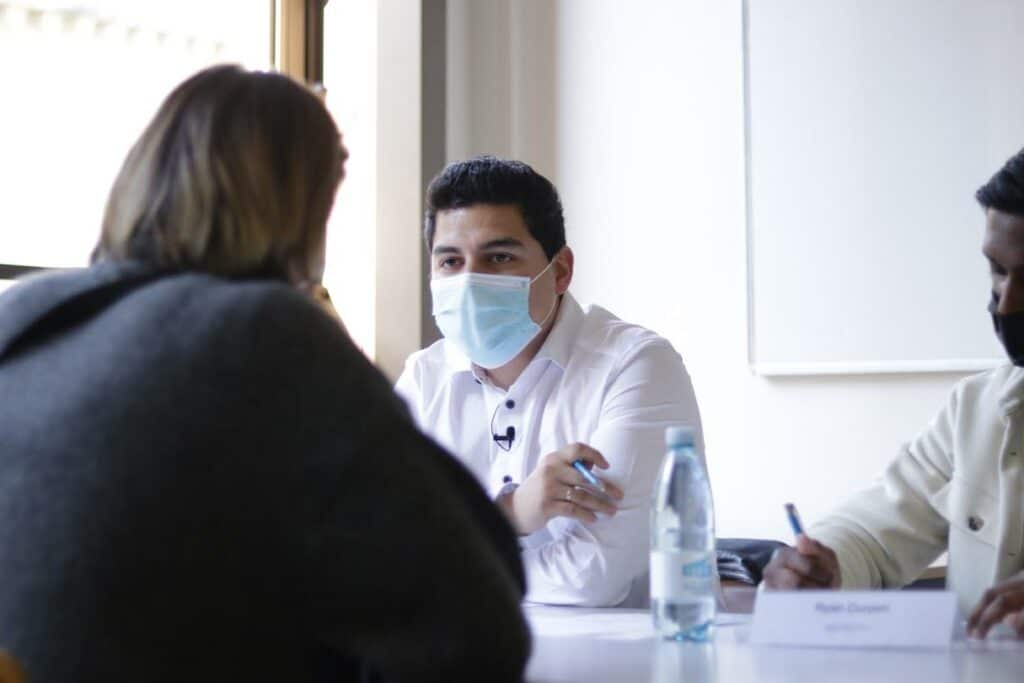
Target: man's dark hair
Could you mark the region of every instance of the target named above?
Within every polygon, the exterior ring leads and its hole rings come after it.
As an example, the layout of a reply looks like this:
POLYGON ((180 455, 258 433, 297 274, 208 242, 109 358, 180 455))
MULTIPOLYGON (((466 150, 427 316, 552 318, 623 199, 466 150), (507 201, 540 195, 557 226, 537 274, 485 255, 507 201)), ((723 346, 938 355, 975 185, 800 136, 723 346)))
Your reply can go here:
POLYGON ((479 156, 468 160, 449 164, 432 180, 428 188, 424 233, 428 249, 433 247, 437 212, 481 204, 517 206, 532 237, 539 242, 550 261, 566 243, 562 206, 556 190, 552 183, 523 162, 501 159, 491 156, 479 156))
POLYGON ((1004 165, 987 183, 977 190, 975 197, 984 209, 993 209, 1017 216, 1024 216, 1024 150, 1022 150, 1007 161, 1004 165))

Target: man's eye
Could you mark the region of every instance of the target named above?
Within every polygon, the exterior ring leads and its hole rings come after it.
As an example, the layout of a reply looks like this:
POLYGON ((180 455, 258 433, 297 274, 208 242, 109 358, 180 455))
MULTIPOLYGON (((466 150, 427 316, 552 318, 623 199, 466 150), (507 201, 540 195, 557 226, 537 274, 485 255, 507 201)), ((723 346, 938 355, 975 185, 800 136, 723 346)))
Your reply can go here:
POLYGON ((504 253, 490 255, 490 259, 492 263, 501 264, 507 263, 512 260, 512 256, 504 253))
POLYGON ((453 257, 454 258, 447 258, 440 261, 439 266, 440 268, 445 269, 456 267, 458 263, 458 259, 453 257))

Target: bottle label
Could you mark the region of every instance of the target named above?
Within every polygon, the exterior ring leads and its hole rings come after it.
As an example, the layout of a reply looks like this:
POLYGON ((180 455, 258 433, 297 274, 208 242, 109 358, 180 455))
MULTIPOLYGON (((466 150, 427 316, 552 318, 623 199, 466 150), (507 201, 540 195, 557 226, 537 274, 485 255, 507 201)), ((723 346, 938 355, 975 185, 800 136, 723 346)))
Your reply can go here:
POLYGON ((714 554, 706 551, 652 551, 650 559, 650 593, 652 599, 665 599, 693 593, 708 595, 714 595, 713 583, 714 571, 713 566, 714 554))

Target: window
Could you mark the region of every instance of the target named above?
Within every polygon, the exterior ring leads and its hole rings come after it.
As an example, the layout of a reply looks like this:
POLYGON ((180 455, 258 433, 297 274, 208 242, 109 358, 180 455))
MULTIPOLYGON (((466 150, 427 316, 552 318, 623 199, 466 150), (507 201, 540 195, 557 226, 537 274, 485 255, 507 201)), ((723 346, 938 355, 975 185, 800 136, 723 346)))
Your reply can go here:
POLYGON ((33 268, 84 267, 96 242, 109 189, 130 147, 169 91, 193 72, 215 63, 237 63, 252 69, 277 68, 297 78, 326 83, 326 103, 342 132, 351 155, 330 222, 325 282, 354 341, 394 375, 407 354, 420 346, 420 301, 425 282, 421 270, 422 184, 419 147, 420 5, 402 0, 113 0, 0 0, 0 194, 0 289, 33 268), (382 212, 390 229, 387 253, 377 250, 382 212), (382 318, 391 326, 379 329, 382 318))
POLYGON ((18 275, 27 267, 85 266, 95 242, 109 188, 127 152, 166 94, 178 83, 196 70, 214 63, 235 62, 252 69, 272 67, 273 4, 268 0, 177 0, 170 2, 127 0, 0 0, 0 92, 5 93, 0 120, 0 280, 18 275))

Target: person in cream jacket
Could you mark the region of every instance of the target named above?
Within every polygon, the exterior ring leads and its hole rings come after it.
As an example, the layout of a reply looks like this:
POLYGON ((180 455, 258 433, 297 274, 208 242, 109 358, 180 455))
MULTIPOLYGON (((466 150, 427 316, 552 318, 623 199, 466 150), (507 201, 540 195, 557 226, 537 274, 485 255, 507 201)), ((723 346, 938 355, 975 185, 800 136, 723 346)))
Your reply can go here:
POLYGON ((839 588, 847 589, 896 588, 909 583, 944 552, 949 552, 947 586, 956 593, 971 634, 983 638, 996 623, 1003 622, 1024 638, 1024 430, 1024 150, 1020 151, 975 196, 987 213, 983 252, 990 264, 992 283, 991 315, 995 329, 1011 363, 959 381, 940 411, 916 438, 904 447, 877 482, 847 501, 797 539, 797 547, 780 549, 765 570, 766 589, 839 588))

